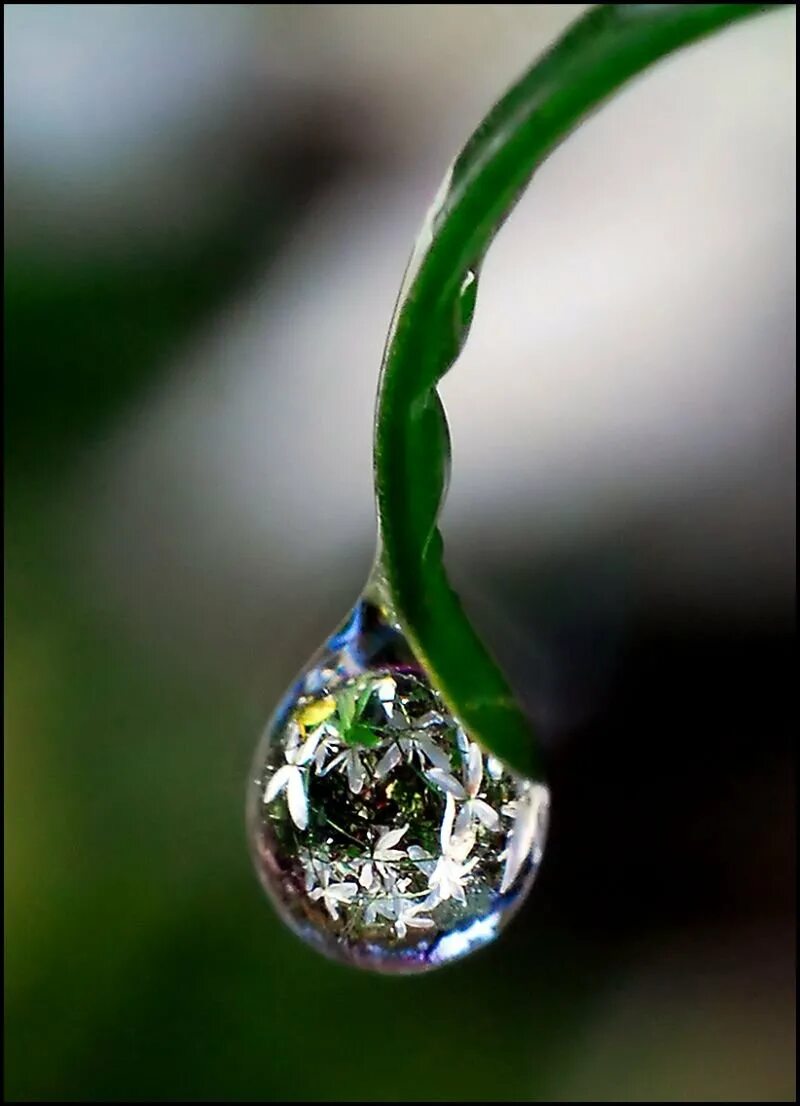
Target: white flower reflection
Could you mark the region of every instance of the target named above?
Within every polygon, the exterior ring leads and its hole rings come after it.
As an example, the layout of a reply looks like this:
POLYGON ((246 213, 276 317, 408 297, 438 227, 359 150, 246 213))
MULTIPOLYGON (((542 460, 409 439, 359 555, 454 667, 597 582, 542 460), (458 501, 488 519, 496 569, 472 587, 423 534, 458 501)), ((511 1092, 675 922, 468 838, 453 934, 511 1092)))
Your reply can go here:
POLYGON ((395 877, 392 868, 393 863, 406 859, 406 851, 395 847, 410 828, 407 824, 401 828, 382 832, 372 852, 372 858, 365 863, 360 874, 360 882, 365 888, 370 888, 375 881, 374 874, 376 869, 385 880, 391 880, 395 877))
POLYGON ((507 809, 513 806, 514 821, 505 855, 505 867, 499 892, 504 893, 510 889, 526 860, 538 843, 537 838, 545 826, 549 802, 549 793, 546 787, 539 785, 532 785, 526 793, 512 803, 505 804, 503 813, 512 813, 507 809))
POLYGON ((319 872, 320 885, 310 892, 309 897, 316 901, 322 899, 329 913, 334 920, 339 919, 338 906, 352 903, 358 892, 358 885, 353 882, 344 882, 330 883, 330 870, 325 867, 319 872))
POLYGON ((361 758, 361 752, 356 746, 351 746, 334 757, 319 774, 323 776, 335 768, 339 767, 347 773, 349 788, 355 794, 361 793, 367 774, 361 758))
POLYGON ((455 818, 455 804, 452 795, 448 793, 440 833, 441 853, 429 878, 430 895, 426 900, 426 906, 432 907, 451 898, 466 904, 464 884, 468 875, 479 861, 477 857, 465 862, 475 843, 475 835, 473 831, 461 834, 454 834, 453 829, 455 818))
POLYGON ((414 730, 405 735, 394 738, 378 764, 376 770, 376 776, 380 779, 386 778, 397 766, 403 758, 412 763, 416 754, 421 766, 425 769, 428 761, 437 768, 446 771, 450 768, 449 759, 432 738, 424 733, 414 730))
POLYGON ((341 746, 341 740, 337 729, 328 722, 323 722, 313 733, 319 740, 314 756, 315 769, 318 775, 323 771, 326 759, 329 754, 337 752, 341 746))
POLYGON ((420 912, 426 909, 426 903, 416 901, 405 893, 411 880, 407 878, 396 881, 389 893, 377 896, 368 905, 365 912, 365 923, 372 926, 379 916, 392 923, 398 939, 405 939, 409 929, 429 929, 435 926, 433 919, 421 916, 420 912))
POLYGON ((324 945, 347 960, 359 949, 369 958, 399 956, 408 966, 438 957, 440 947, 449 957, 470 946, 471 933, 490 934, 487 910, 504 910, 514 891, 535 867, 544 839, 548 790, 518 776, 481 749, 446 710, 436 692, 415 673, 398 668, 365 675, 332 670, 313 682, 276 732, 260 777, 259 856, 272 853, 265 875, 298 929, 316 928, 324 945))
POLYGON ((316 733, 302 742, 300 728, 296 723, 292 723, 284 750, 285 764, 278 768, 267 784, 263 799, 265 804, 271 803, 280 793, 285 791, 290 815, 296 827, 300 830, 305 830, 308 825, 308 806, 303 768, 313 757, 318 739, 316 733))
POLYGON ((429 929, 435 927, 435 922, 430 917, 422 917, 419 912, 427 908, 423 902, 415 904, 408 900, 404 900, 402 908, 397 914, 395 921, 395 929, 398 939, 406 938, 408 928, 417 929, 429 929))
POLYGON ((463 783, 456 779, 453 775, 438 768, 431 769, 428 773, 429 778, 448 794, 464 803, 456 820, 454 832, 456 836, 466 833, 470 828, 474 820, 481 822, 487 829, 496 829, 499 824, 499 815, 486 801, 478 797, 483 778, 483 758, 479 745, 467 740, 464 752, 463 783))

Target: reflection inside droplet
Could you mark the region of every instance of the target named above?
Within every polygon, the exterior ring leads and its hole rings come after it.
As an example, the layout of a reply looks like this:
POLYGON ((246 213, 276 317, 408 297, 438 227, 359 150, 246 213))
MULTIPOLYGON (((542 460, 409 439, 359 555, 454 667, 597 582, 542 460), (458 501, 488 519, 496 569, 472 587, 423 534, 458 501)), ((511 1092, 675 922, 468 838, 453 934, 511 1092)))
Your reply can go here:
POLYGON ((280 705, 259 748, 248 801, 249 828, 258 874, 282 916, 298 934, 327 954, 350 963, 386 971, 419 971, 449 962, 492 940, 528 892, 540 860, 547 827, 549 795, 545 786, 517 776, 470 739, 431 686, 397 627, 371 601, 361 600, 345 624, 312 661, 280 705))

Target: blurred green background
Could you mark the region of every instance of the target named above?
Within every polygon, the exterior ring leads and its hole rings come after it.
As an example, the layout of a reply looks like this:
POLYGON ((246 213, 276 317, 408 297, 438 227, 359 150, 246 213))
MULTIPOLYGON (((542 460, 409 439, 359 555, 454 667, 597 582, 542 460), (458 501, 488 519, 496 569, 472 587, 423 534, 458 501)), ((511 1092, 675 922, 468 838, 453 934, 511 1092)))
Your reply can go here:
POLYGON ((794 11, 779 12, 671 60, 591 121, 547 166, 488 260, 470 348, 443 392, 452 417, 456 465, 445 525, 449 559, 476 616, 547 739, 554 795, 552 839, 531 902, 495 947, 425 979, 381 979, 332 965, 305 948, 277 922, 251 871, 243 833, 244 786, 257 736, 278 695, 357 595, 371 561, 370 418, 382 342, 413 237, 450 157, 502 87, 582 8, 578 5, 10 5, 6 7, 5 749, 6 1097, 26 1101, 794 1100, 794 827, 792 659, 794 626, 794 11))

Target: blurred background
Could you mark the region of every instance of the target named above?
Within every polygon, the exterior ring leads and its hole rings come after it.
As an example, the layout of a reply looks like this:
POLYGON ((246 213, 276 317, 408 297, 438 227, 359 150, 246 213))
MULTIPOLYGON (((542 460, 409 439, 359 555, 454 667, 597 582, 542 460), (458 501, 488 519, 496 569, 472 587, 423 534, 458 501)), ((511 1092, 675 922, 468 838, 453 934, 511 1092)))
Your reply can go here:
POLYGON ((795 816, 792 671, 795 585, 795 10, 776 11, 678 55, 635 83, 574 135, 546 165, 488 255, 469 346, 442 390, 452 426, 455 464, 444 524, 448 564, 467 604, 544 736, 553 792, 553 826, 541 874, 525 910, 494 947, 425 979, 376 978, 325 962, 282 928, 258 888, 245 846, 242 808, 251 752, 277 697, 358 595, 372 559, 371 417, 382 346, 413 237, 452 157, 495 98, 583 7, 578 5, 38 5, 5 7, 6 1094, 11 1100, 225 1100, 234 1101, 795 1100, 795 816))

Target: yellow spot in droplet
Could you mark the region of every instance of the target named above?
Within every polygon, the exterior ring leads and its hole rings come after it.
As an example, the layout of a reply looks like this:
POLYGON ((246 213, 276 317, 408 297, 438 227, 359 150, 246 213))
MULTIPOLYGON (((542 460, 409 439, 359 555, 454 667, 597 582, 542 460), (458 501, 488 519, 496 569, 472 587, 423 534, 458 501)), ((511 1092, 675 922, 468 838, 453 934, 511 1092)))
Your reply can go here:
POLYGON ((296 719, 303 726, 314 725, 323 721, 333 714, 336 708, 336 703, 333 697, 327 696, 321 699, 313 701, 297 712, 296 719))

